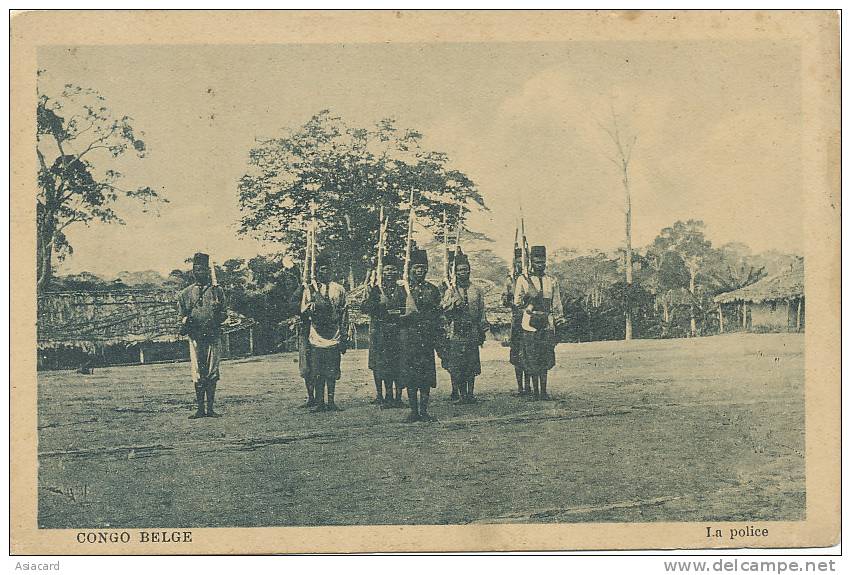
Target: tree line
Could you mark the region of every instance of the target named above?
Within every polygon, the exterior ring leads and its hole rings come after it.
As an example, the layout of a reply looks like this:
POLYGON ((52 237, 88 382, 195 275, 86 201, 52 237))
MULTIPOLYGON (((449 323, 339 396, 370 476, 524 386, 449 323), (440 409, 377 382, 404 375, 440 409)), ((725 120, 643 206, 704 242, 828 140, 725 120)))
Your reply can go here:
MULTIPOLYGON (((321 110, 302 125, 282 131, 280 136, 260 140, 248 151, 246 171, 235 186, 240 213, 238 233, 282 248, 279 255, 227 260, 221 264, 220 282, 230 291, 233 309, 262 323, 272 335, 288 320, 284 302, 300 280, 298 270, 305 258, 305 229, 316 224, 320 248, 331 253, 337 277, 351 288, 361 285, 373 267, 382 207, 388 223, 387 249, 402 254, 412 193, 419 235, 434 254, 441 252, 445 233, 460 231, 466 241, 489 239, 465 224, 471 211, 488 209, 473 179, 452 165, 447 154, 425 146, 422 132, 399 126, 393 118, 385 118, 370 126, 353 126, 328 110, 321 110), (296 262, 296 267, 283 265, 284 257, 296 262)), ((663 229, 649 245, 633 249, 629 167, 636 138, 625 135, 613 110, 611 127, 602 126, 614 144, 616 156, 611 158, 622 178, 625 206, 625 242, 619 253, 560 251, 551 254, 549 269, 561 281, 569 328, 563 337, 576 341, 662 337, 694 336, 717 331, 717 308, 712 300, 715 294, 743 287, 796 262, 796 256, 780 254, 753 254, 743 243, 713 247, 700 220, 679 221, 663 229)), ((66 289, 73 291, 137 288, 177 289, 189 282, 188 269, 175 269, 165 280, 108 282, 90 274, 53 278, 54 259, 62 260, 73 251, 65 231, 69 226, 124 222, 115 208, 122 197, 154 206, 168 201, 161 192, 149 187, 126 189, 119 185, 123 175, 114 169, 114 159, 130 152, 143 159, 148 149, 130 116, 114 114, 98 92, 68 84, 58 95, 39 93, 37 123, 39 170, 37 204, 38 241, 37 245, 38 291, 66 289)), ((501 288, 508 273, 508 261, 488 248, 471 252, 474 274, 501 288)))
POLYGON ((716 295, 749 285, 765 277, 786 271, 803 261, 800 256, 772 251, 755 254, 746 244, 736 242, 714 247, 706 235, 706 225, 700 220, 678 221, 663 229, 650 244, 634 251, 632 259, 633 275, 631 284, 625 281, 626 254, 622 249, 613 255, 598 251, 581 254, 564 248, 553 254, 550 270, 562 282, 562 295, 568 318, 568 328, 564 338, 575 341, 612 340, 625 339, 625 318, 631 314, 635 338, 691 337, 718 333, 718 305, 713 301, 716 295))

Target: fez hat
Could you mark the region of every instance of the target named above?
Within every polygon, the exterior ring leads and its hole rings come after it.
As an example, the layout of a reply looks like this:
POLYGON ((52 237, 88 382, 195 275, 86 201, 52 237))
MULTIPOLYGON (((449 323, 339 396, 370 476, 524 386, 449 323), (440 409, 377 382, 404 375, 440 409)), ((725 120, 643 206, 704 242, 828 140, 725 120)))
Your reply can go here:
POLYGON ((317 255, 315 261, 317 267, 324 265, 329 265, 332 260, 331 255, 327 252, 322 252, 317 255))
POLYGON ((531 246, 531 257, 541 257, 546 258, 546 247, 541 245, 537 246, 531 246))
POLYGON ((521 260, 523 252, 522 248, 515 246, 514 251, 514 259, 517 260, 521 260))
POLYGON ((198 252, 194 254, 192 259, 193 267, 197 265, 198 266, 202 266, 208 268, 209 266, 209 254, 198 252))
POLYGON ((393 266, 398 268, 403 267, 398 257, 388 254, 383 256, 383 264, 386 268, 386 266, 393 266))
POLYGON ((420 249, 415 249, 411 251, 410 264, 411 266, 419 264, 428 265, 428 256, 426 250, 420 249))

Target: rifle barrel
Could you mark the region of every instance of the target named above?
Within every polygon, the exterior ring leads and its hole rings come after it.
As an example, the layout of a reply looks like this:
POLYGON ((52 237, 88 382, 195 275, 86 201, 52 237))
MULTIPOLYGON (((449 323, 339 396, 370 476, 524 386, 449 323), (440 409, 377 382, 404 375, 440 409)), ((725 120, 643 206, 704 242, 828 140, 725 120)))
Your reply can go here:
POLYGON ((449 232, 446 209, 443 210, 443 240, 444 248, 443 252, 444 272, 444 280, 447 285, 449 284, 449 270, 450 266, 449 261, 449 241, 448 236, 449 232))
POLYGON ((412 246, 412 239, 413 225, 415 216, 414 207, 414 191, 411 187, 410 198, 410 207, 406 243, 406 247, 404 267, 404 275, 403 280, 407 285, 410 269, 410 262, 412 246))

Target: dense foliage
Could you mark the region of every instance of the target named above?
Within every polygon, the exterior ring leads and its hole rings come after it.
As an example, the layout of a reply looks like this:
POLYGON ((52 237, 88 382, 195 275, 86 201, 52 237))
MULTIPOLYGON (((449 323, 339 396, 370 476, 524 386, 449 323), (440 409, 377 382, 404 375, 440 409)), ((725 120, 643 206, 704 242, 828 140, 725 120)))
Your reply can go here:
POLYGON ((164 200, 159 193, 150 187, 126 189, 119 185, 122 175, 115 167, 115 160, 127 152, 144 158, 146 147, 129 116, 116 116, 106 106, 105 98, 95 91, 68 84, 56 95, 39 93, 37 108, 37 156, 39 164, 36 212, 37 226, 37 287, 41 291, 50 284, 53 273, 53 257, 62 260, 73 251, 65 230, 74 223, 88 225, 92 222, 124 223, 114 207, 119 198, 129 198, 147 204, 164 200))
POLYGON ((331 254, 340 276, 355 285, 361 283, 371 267, 378 239, 379 213, 382 205, 388 220, 388 250, 400 254, 404 248, 410 192, 414 191, 418 223, 439 235, 444 212, 452 228, 473 209, 484 209, 484 202, 475 185, 464 173, 451 168, 447 154, 422 148, 422 133, 400 129, 392 119, 385 119, 372 128, 351 127, 327 109, 315 115, 304 125, 282 137, 262 141, 249 152, 248 171, 239 182, 239 203, 242 214, 240 233, 283 245, 294 260, 303 261, 305 245, 305 228, 314 216, 318 224, 318 245, 331 254))

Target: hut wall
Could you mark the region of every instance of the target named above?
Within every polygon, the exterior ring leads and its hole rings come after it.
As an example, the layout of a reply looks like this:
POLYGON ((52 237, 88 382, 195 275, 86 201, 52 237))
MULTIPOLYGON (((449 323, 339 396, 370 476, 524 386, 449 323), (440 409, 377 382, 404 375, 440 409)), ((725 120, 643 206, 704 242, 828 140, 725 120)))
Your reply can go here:
POLYGON ((74 346, 57 346, 59 347, 37 350, 37 370, 75 369, 88 362, 100 363, 98 359, 93 357, 82 349, 74 346))
MULTIPOLYGON (((243 357, 251 355, 250 333, 248 329, 241 329, 227 334, 229 341, 229 350, 224 350, 225 342, 225 335, 222 336, 222 348, 223 357, 228 358, 243 357)), ((255 346, 257 342, 255 338, 255 346)))
POLYGON ((790 319, 794 313, 794 307, 791 308, 792 312, 789 311, 790 307, 786 301, 754 303, 749 304, 750 320, 751 329, 758 331, 787 331, 790 327, 790 319))
MULTIPOLYGON (((173 342, 149 342, 144 344, 144 354, 146 363, 169 361, 189 360, 189 350, 187 341, 181 340, 173 342)), ((135 357, 131 362, 138 363, 138 350, 135 357)))
POLYGON ((350 348, 355 349, 369 349, 369 323, 362 323, 360 324, 355 324, 355 337, 349 343, 350 348))

